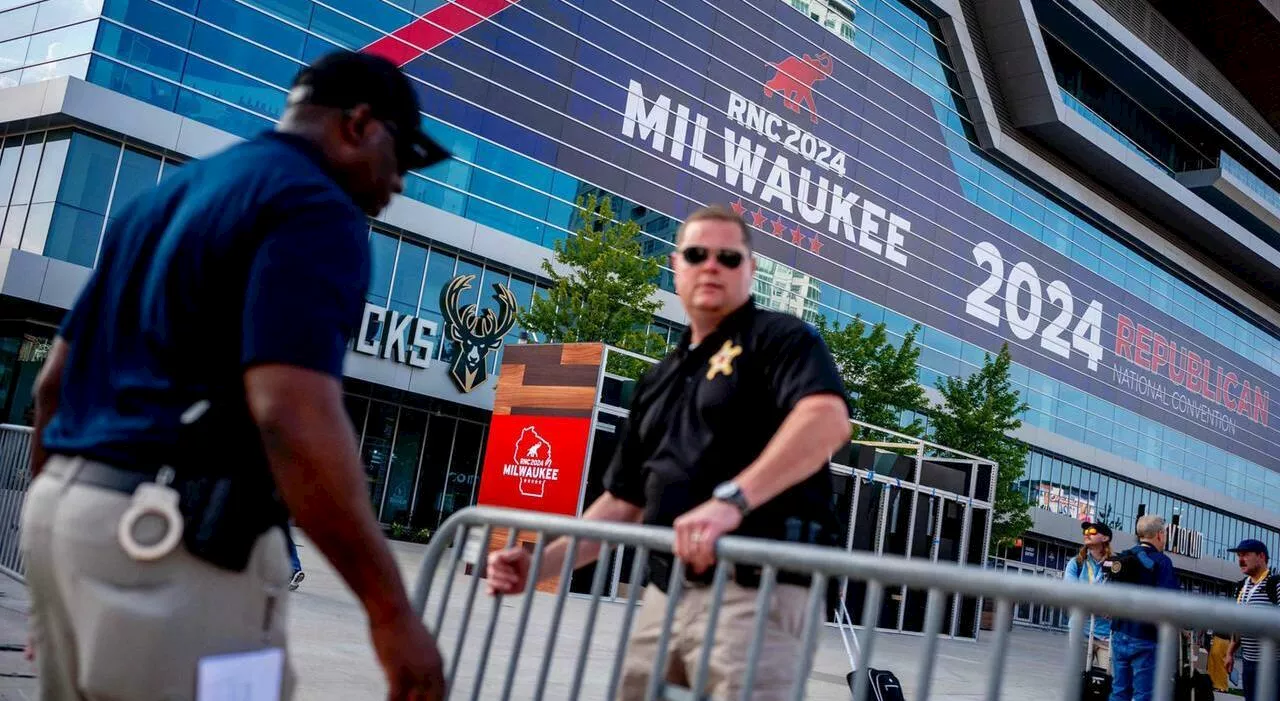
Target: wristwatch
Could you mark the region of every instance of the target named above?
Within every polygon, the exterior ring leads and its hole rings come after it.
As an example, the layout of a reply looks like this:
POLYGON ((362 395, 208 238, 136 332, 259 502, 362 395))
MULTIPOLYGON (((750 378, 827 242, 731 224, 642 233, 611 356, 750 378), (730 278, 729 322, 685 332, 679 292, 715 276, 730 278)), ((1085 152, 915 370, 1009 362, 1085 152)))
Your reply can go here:
POLYGON ((751 510, 744 493, 739 485, 731 481, 720 483, 713 491, 713 498, 726 502, 738 508, 744 518, 751 510))

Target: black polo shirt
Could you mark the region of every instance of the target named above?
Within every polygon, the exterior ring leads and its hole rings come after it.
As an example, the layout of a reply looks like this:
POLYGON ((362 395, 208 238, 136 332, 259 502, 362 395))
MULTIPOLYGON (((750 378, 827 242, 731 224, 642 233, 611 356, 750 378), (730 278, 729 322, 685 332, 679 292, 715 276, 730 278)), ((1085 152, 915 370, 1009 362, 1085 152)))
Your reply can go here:
MULTIPOLYGON (((829 393, 845 398, 844 386, 829 350, 815 329, 793 315, 758 309, 751 300, 729 316, 695 348, 690 348, 688 331, 677 348, 639 380, 623 436, 604 478, 605 489, 614 496, 644 509, 643 523, 670 527, 676 518, 711 498, 715 486, 737 476, 759 456, 794 406, 806 396, 829 393)), ((830 470, 822 469, 751 512, 735 534, 780 540, 834 544, 840 537, 830 470)), ((661 570, 671 556, 651 558, 651 570, 661 570)))

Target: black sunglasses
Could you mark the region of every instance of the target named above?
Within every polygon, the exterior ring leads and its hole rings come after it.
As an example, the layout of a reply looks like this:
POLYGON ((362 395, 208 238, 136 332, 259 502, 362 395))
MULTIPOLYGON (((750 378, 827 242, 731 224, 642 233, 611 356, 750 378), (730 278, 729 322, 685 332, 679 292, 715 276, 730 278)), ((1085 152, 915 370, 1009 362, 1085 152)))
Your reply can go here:
POLYGON ((729 249, 713 249, 701 246, 689 246, 678 251, 685 262, 691 265, 699 265, 708 259, 712 250, 714 250, 716 259, 721 265, 729 269, 736 269, 742 264, 744 257, 740 251, 729 249))

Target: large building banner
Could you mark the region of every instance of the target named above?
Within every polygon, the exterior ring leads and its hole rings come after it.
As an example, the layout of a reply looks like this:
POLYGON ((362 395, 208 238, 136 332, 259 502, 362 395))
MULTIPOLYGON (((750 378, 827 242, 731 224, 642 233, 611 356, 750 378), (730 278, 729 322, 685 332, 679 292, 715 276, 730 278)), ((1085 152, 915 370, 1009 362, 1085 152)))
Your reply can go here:
MULTIPOLYGON (((960 181, 947 143, 963 144, 957 135, 943 130, 929 96, 779 0, 605 1, 527 0, 504 2, 474 0, 447 5, 397 34, 419 46, 381 46, 421 80, 422 102, 433 116, 677 219, 704 203, 726 203, 755 227, 759 253, 993 352, 1007 342, 1019 363, 1276 470, 1278 437, 1270 418, 1270 393, 1277 380, 1253 362, 1031 237, 964 196, 980 184, 960 181)), ((1010 206, 987 196, 985 207, 998 211, 1010 206)))

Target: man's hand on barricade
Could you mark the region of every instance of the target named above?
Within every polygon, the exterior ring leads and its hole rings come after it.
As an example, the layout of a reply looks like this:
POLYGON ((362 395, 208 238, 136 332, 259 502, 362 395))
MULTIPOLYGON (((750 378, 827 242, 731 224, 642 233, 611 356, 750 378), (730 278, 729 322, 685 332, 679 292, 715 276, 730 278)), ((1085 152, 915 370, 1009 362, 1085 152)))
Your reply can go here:
POLYGON ((741 524, 742 514, 735 506, 719 500, 710 500, 674 520, 675 537, 674 554, 685 562, 688 567, 696 574, 701 574, 715 564, 714 546, 719 537, 736 529, 741 524))
POLYGON ((446 687, 442 659, 435 641, 420 620, 414 616, 406 616, 381 624, 371 625, 371 635, 374 648, 388 683, 388 701, 442 701, 446 696, 446 687))
POLYGON ((531 558, 528 552, 519 546, 489 553, 487 564, 488 591, 491 595, 496 594, 508 595, 521 593, 526 586, 531 564, 531 558))

